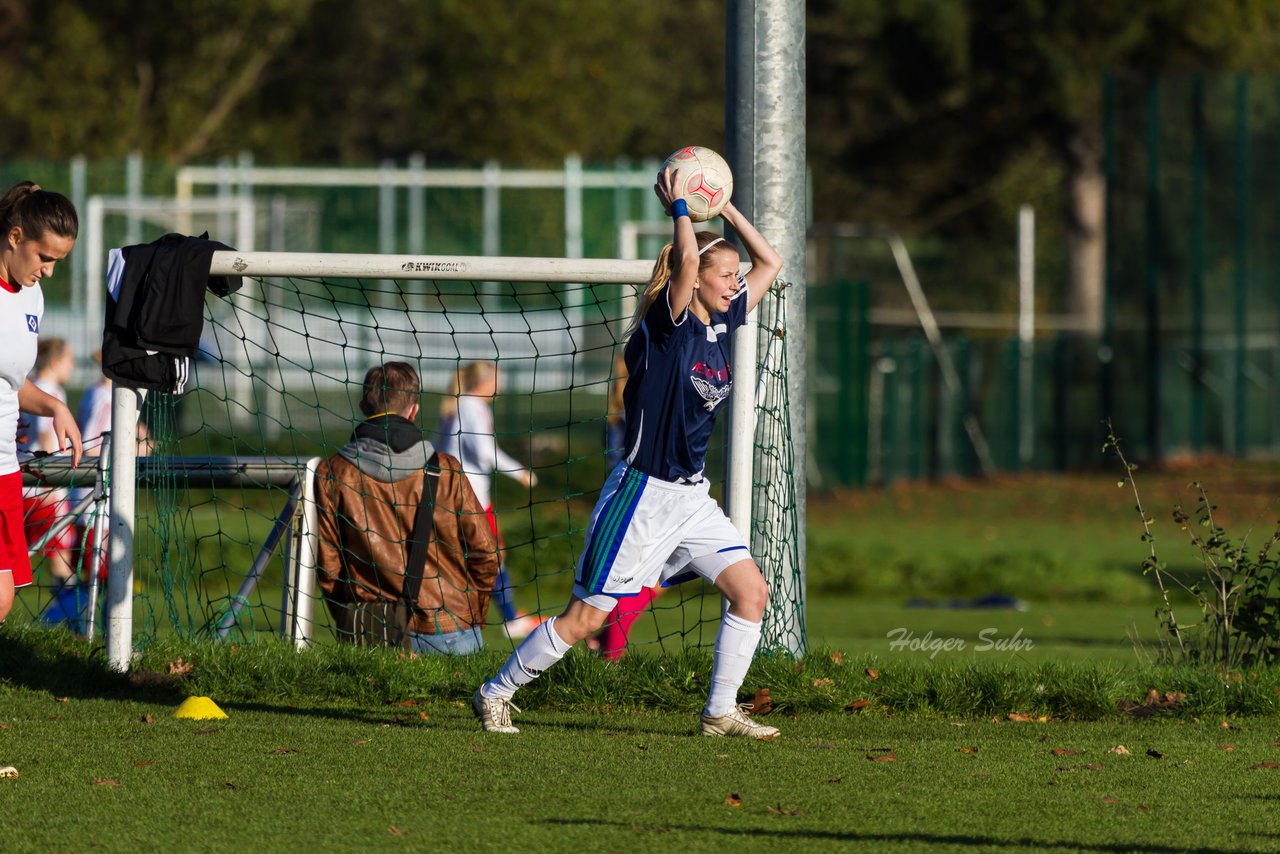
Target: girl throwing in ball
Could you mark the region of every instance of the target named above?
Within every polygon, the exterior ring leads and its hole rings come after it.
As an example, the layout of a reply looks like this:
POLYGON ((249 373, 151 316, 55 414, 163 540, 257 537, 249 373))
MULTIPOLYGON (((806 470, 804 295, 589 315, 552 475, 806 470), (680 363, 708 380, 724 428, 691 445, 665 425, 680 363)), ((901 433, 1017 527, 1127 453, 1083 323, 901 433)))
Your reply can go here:
POLYGON ((768 587, 739 533, 710 495, 703 469, 708 442, 732 386, 729 355, 731 335, 763 297, 782 267, 783 258, 731 203, 720 214, 745 245, 753 268, 741 277, 737 249, 713 232, 695 232, 684 201, 678 197, 679 176, 664 168, 654 190, 674 220, 674 240, 661 251, 629 329, 625 355, 629 376, 624 393, 626 436, 624 459, 613 469, 596 504, 577 569, 572 599, 563 613, 538 626, 510 656, 497 675, 475 691, 472 706, 485 731, 515 734, 511 719, 513 694, 560 660, 572 646, 599 630, 619 599, 657 584, 670 585, 700 576, 720 590, 728 606, 715 642, 710 693, 700 721, 703 735, 772 738, 778 730, 751 720, 736 700, 759 640, 768 587))

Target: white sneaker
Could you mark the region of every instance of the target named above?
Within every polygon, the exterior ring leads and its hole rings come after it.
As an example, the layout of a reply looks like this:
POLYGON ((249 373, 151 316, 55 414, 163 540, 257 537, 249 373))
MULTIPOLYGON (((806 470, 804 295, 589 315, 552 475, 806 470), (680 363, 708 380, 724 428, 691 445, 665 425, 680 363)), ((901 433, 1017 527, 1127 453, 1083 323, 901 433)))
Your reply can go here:
POLYGON ((509 639, 520 639, 526 637, 547 619, 539 615, 525 614, 504 623, 503 630, 509 639))
POLYGON ((473 693, 472 704, 472 709, 485 731, 509 734, 519 733, 519 729, 512 725, 510 714, 513 710, 518 713, 522 711, 508 698, 489 698, 484 696, 479 688, 473 693))
POLYGON ((705 736, 736 736, 747 737, 759 740, 769 740, 779 735, 779 730, 773 727, 757 723, 748 717, 747 712, 753 707, 749 704, 740 704, 723 716, 711 717, 704 714, 701 717, 701 733, 705 736))

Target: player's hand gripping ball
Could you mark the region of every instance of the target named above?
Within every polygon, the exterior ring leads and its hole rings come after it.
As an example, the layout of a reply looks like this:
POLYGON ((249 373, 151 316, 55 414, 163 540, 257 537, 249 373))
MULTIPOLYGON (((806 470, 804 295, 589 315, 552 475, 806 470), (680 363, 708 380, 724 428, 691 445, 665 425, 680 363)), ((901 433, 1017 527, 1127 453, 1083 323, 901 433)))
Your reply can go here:
POLYGON ((687 205, 690 219, 695 222, 704 222, 719 215, 731 197, 733 189, 733 176, 726 161, 717 153, 709 148, 698 146, 689 146, 672 153, 663 164, 663 169, 670 169, 673 175, 678 175, 678 185, 676 189, 687 205))

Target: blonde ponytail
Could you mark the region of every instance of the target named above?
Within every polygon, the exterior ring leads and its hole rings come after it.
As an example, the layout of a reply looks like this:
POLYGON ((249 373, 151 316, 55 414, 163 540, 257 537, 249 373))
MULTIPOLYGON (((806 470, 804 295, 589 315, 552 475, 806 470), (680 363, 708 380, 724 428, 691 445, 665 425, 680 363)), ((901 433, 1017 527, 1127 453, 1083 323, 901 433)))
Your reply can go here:
POLYGON ((496 364, 490 361, 478 360, 459 367, 453 374, 447 394, 441 401, 440 412, 442 419, 447 419, 452 417, 457 413, 459 397, 473 390, 482 382, 490 377, 496 370, 496 364))
MULTIPOLYGON (((658 296, 668 284, 672 274, 671 255, 674 249, 674 243, 668 243, 662 248, 655 263, 649 280, 638 299, 635 312, 624 334, 624 339, 628 339, 637 331, 658 296)), ((720 235, 709 231, 702 231, 694 233, 699 253, 699 271, 709 266, 713 257, 721 250, 731 251, 737 254, 737 250, 720 235), (707 251, 718 240, 719 244, 711 251, 707 251)))

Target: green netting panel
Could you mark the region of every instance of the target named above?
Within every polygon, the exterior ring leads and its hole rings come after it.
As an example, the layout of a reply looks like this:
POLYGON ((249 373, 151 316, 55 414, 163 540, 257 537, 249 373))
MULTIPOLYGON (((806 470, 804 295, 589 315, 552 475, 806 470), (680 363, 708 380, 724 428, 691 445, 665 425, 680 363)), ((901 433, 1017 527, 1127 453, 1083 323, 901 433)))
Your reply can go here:
MULTIPOLYGON (((140 468, 135 579, 136 644, 166 633, 245 640, 282 631, 292 610, 286 585, 300 548, 289 477, 278 471, 302 471, 308 459, 329 457, 348 441, 357 422, 361 379, 369 367, 397 359, 416 366, 423 383, 421 426, 433 435, 450 378, 460 364, 485 359, 497 363, 501 387, 494 404, 495 436, 502 448, 537 471, 538 483, 533 489, 497 474, 494 478, 494 503, 505 545, 505 560, 518 608, 533 614, 555 615, 567 601, 591 509, 607 473, 604 440, 607 394, 631 286, 519 282, 286 279, 250 279, 230 300, 209 299, 202 356, 195 365, 193 389, 181 397, 150 395, 143 408, 153 459, 140 468)), ((803 647, 802 589, 787 413, 785 348, 763 336, 756 479, 757 509, 751 546, 774 586, 768 644, 803 647)), ((720 597, 712 588, 693 582, 664 592, 631 631, 631 646, 711 644, 720 618, 720 597)), ((334 643, 334 626, 322 601, 313 603, 314 643, 334 643)), ((493 605, 484 632, 487 645, 510 648, 493 605)), ((782 319, 785 302, 779 289, 760 306, 770 325, 782 319)), ((723 443, 713 442, 707 472, 723 471, 723 443)))
POLYGON ((762 630, 761 648, 803 653, 807 645, 804 602, 805 588, 800 547, 794 457, 790 425, 790 404, 785 337, 787 333, 785 288, 774 288, 774 298, 760 302, 756 315, 760 327, 759 356, 760 373, 756 394, 756 430, 755 434, 751 549, 769 584, 770 598, 762 630))

